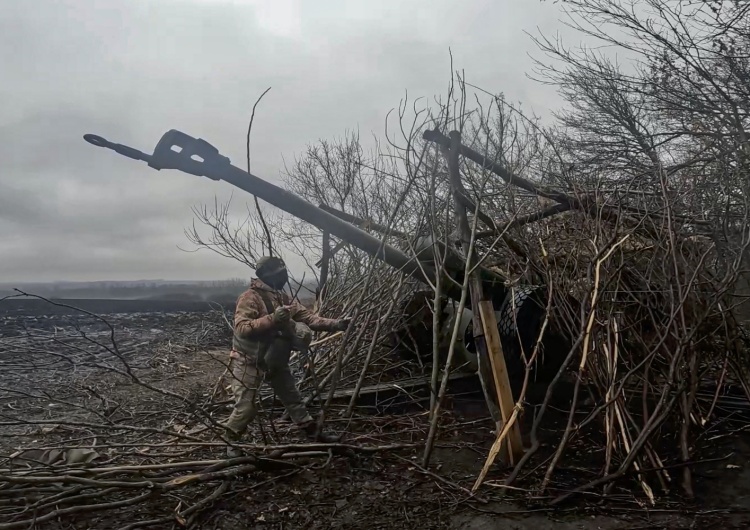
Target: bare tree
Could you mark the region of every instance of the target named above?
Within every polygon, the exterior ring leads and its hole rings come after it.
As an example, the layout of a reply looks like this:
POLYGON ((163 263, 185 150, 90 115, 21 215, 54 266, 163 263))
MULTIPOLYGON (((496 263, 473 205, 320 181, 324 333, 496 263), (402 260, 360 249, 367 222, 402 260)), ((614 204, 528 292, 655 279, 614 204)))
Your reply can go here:
MULTIPOLYGON (((327 288, 319 309, 333 314, 356 311, 363 326, 334 348, 332 339, 320 347, 321 371, 304 379, 314 395, 327 391, 329 405, 336 385, 356 388, 347 412, 352 415, 354 399, 365 385, 422 373, 431 379, 430 426, 424 464, 439 430, 445 383, 456 363, 476 369, 467 338, 471 333, 446 316, 459 308, 444 296, 448 289, 467 289, 461 245, 448 169, 440 151, 452 129, 461 132, 460 193, 454 196, 465 208, 478 263, 506 280, 498 292, 503 344, 515 385, 513 422, 525 423, 532 445, 505 479, 510 485, 541 452, 540 430, 551 419, 557 388, 572 375, 573 394, 537 486, 542 490, 554 488, 556 472, 577 439, 585 435, 602 443, 597 477, 556 498, 558 503, 574 493, 601 486, 606 494, 615 482, 633 471, 646 498, 656 499, 654 484, 667 491, 670 479, 665 463, 679 461, 685 493, 693 493, 689 464, 695 434, 717 413, 716 400, 730 373, 750 390, 742 327, 736 312, 736 284, 746 268, 750 241, 748 195, 750 148, 748 141, 749 6, 740 2, 669 2, 642 0, 629 7, 614 0, 565 1, 572 28, 625 54, 627 64, 593 49, 572 50, 556 40, 539 35, 535 40, 548 59, 538 62, 538 77, 558 87, 568 104, 548 127, 499 95, 471 85, 462 73, 452 74, 448 94, 434 103, 402 101, 387 123, 385 140, 366 150, 357 134, 313 144, 286 169, 286 187, 435 266, 440 274, 424 286, 377 262, 344 241, 333 240, 326 256, 327 288), (661 453, 656 439, 663 428, 677 432, 678 454, 661 453), (524 416, 535 381, 544 385, 533 420, 524 416), (417 354, 408 359, 393 355, 393 349, 405 350, 409 342, 417 354)), ((193 241, 250 264, 263 237, 260 220, 248 217, 249 229, 234 232, 218 206, 218 215, 201 215, 215 237, 193 241)), ((281 214, 266 222, 277 246, 301 257, 315 276, 326 235, 304 223, 281 214)))

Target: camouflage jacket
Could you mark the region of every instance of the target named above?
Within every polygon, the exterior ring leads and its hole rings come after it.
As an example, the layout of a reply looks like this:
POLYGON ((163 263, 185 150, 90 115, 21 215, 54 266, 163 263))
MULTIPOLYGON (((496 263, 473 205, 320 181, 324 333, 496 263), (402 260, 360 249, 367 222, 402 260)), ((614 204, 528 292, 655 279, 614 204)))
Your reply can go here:
POLYGON ((258 279, 253 279, 250 288, 239 297, 236 306, 234 318, 233 352, 237 352, 253 359, 257 359, 261 351, 278 336, 279 330, 274 328, 273 315, 268 313, 265 303, 258 291, 262 291, 269 300, 274 310, 283 305, 290 305, 291 319, 306 324, 312 331, 330 331, 334 329, 339 320, 320 317, 307 309, 296 301, 292 302, 287 294, 273 289, 258 279))

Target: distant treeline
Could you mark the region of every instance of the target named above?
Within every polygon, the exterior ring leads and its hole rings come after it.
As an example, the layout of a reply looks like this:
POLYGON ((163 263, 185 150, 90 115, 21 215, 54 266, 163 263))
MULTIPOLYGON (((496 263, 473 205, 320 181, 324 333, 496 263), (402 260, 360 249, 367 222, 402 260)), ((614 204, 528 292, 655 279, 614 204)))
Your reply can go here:
MULTIPOLYGON (((52 299, 52 303, 34 298, 13 298, 0 300, 0 320, 4 317, 52 317, 66 315, 80 315, 81 310, 99 315, 118 314, 153 313, 173 313, 177 312, 194 313, 203 313, 222 309, 232 312, 235 306, 234 302, 223 303, 192 300, 100 299, 72 299, 56 300, 52 299)), ((0 336, 4 335, 2 330, 0 336)))
MULTIPOLYGON (((166 281, 160 280, 126 281, 75 282, 9 284, 9 283, 0 284, 0 298, 18 294, 17 289, 30 294, 47 298, 62 299, 154 300, 195 301, 211 301, 224 304, 235 302, 237 298, 249 285, 249 280, 237 279, 210 281, 166 281)), ((304 289, 300 293, 300 297, 308 297, 304 289)), ((314 290, 314 285, 305 287, 314 290)))

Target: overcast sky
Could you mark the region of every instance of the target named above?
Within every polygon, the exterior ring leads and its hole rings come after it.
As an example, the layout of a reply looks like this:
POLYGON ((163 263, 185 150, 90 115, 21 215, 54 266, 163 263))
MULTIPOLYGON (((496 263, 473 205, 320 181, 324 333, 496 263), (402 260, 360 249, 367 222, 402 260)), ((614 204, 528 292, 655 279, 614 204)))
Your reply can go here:
MULTIPOLYGON (((340 136, 348 129, 359 129, 363 137, 382 132, 385 116, 409 90, 410 98, 444 93, 449 77, 449 47, 453 50, 455 68, 464 69, 469 81, 544 113, 559 103, 553 91, 526 78, 535 48, 523 30, 553 33, 560 29, 561 12, 555 2, 534 0, 376 0, 269 0, 265 1, 175 0, 5 0, 0 7, 0 282, 119 279, 218 279, 249 275, 251 271, 206 251, 186 254, 177 247, 191 248, 183 232, 192 222, 191 206, 229 198, 232 186, 172 171, 156 172, 147 166, 85 143, 81 136, 88 132, 150 152, 162 134, 173 127, 209 141, 243 168, 245 132, 253 102, 266 87, 272 87, 256 115, 253 137, 253 174, 278 182, 283 158, 290 160, 316 139, 340 136)), ((235 201, 246 199, 242 191, 234 190, 235 201)))

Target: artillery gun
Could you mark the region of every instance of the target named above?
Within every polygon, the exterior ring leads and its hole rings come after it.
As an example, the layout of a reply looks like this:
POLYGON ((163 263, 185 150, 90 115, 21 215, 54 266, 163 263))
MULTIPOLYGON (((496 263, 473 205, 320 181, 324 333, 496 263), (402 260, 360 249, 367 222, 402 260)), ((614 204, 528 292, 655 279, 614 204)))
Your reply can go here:
MULTIPOLYGON (((473 372, 477 371, 478 361, 472 328, 472 301, 467 301, 467 306, 459 316, 455 303, 460 299, 465 263, 462 257, 450 250, 444 271, 439 271, 434 262, 434 245, 443 245, 429 238, 417 238, 413 246, 415 252, 412 256, 361 229, 347 219, 348 214, 336 211, 329 207, 319 207, 284 189, 274 185, 235 166, 213 146, 202 139, 197 139, 177 130, 170 130, 162 136, 151 155, 121 144, 117 144, 92 134, 84 134, 84 139, 95 146, 107 148, 131 159, 143 161, 156 170, 173 169, 231 184, 289 213, 346 242, 425 284, 433 283, 437 274, 446 272, 456 282, 444 282, 446 298, 443 305, 444 329, 448 337, 456 319, 460 320, 458 352, 460 360, 473 372)), ((511 385, 517 388, 525 370, 521 352, 530 352, 539 335, 546 299, 546 288, 542 286, 518 288, 510 288, 503 277, 496 272, 480 266, 478 271, 485 294, 493 303, 511 385)), ((542 341, 545 372, 552 370, 555 374, 568 350, 564 341, 554 334, 546 333, 542 341)), ((405 328, 424 326, 418 294, 405 307, 405 328)), ((417 355, 426 355, 417 345, 417 355)), ((431 337, 427 344, 431 353, 432 343, 431 337)), ((397 330, 395 340, 402 340, 404 335, 400 338, 397 330)))

